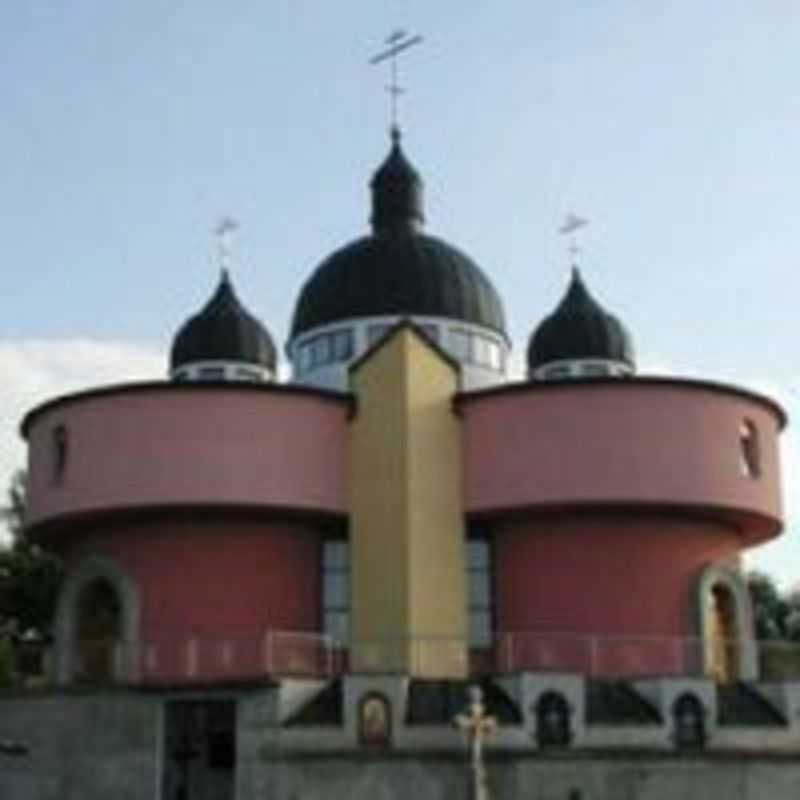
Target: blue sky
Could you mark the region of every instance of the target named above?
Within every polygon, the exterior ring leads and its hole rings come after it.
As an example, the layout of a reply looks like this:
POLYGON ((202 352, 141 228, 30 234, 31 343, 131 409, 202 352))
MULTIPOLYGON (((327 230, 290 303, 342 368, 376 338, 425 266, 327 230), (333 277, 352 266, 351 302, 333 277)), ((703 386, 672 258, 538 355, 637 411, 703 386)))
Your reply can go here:
MULTIPOLYGON (((428 228, 469 252, 492 277, 503 297, 518 355, 532 327, 557 301, 566 283, 565 249, 555 230, 570 209, 593 220, 583 239, 582 271, 597 296, 631 327, 642 368, 731 381, 774 393, 792 414, 800 411, 797 296, 800 97, 800 7, 792 0, 531 3, 397 2, 182 2, 73 0, 69 3, 5 3, 0 10, 0 150, 3 162, 0 214, 4 290, 0 298, 0 375, 7 392, 0 404, 0 480, 24 455, 12 432, 21 410, 50 393, 108 380, 159 374, 172 332, 207 298, 216 280, 209 231, 224 213, 241 221, 234 280, 244 301, 283 343, 293 304, 303 280, 327 252, 367 230, 367 180, 387 150, 386 71, 366 64, 391 29, 400 25, 427 37, 400 66, 408 90, 401 109, 407 151, 426 179, 428 228)), ((783 542, 756 554, 755 563, 788 582, 800 579, 799 525, 791 521, 783 542)), ((791 431, 784 439, 790 517, 800 512, 800 442, 791 431)))

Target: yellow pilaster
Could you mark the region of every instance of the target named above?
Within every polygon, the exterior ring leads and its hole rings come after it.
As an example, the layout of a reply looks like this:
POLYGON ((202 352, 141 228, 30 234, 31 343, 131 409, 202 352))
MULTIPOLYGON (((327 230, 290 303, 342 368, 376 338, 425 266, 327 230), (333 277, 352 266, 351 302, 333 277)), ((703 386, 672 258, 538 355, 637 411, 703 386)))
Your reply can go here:
POLYGON ((351 371, 351 384, 357 398, 357 411, 352 423, 350 450, 351 629, 351 665, 354 671, 385 671, 432 677, 463 677, 467 668, 464 544, 459 423, 451 407, 458 383, 456 367, 423 339, 417 330, 404 324, 351 371))

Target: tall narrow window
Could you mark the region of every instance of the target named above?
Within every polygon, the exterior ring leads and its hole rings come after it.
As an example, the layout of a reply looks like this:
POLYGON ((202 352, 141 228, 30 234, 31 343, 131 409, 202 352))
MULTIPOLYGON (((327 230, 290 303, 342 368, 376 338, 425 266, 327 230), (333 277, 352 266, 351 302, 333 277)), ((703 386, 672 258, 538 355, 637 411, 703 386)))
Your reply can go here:
POLYGON ((323 632, 333 638, 338 645, 346 645, 349 641, 350 615, 350 566, 349 545, 347 541, 338 539, 330 539, 323 542, 322 561, 322 606, 323 632))
POLYGON ((751 420, 744 420, 740 426, 739 433, 740 455, 740 470, 743 476, 753 478, 759 477, 761 470, 760 448, 757 428, 751 420))
POLYGON ((471 647, 481 648, 490 646, 492 638, 491 560, 491 552, 488 540, 484 538, 472 538, 467 541, 467 578, 469 641, 471 647))
POLYGON ((69 452, 69 442, 67 429, 65 425, 61 424, 53 428, 51 445, 52 453, 52 482, 57 485, 62 483, 66 471, 69 452))

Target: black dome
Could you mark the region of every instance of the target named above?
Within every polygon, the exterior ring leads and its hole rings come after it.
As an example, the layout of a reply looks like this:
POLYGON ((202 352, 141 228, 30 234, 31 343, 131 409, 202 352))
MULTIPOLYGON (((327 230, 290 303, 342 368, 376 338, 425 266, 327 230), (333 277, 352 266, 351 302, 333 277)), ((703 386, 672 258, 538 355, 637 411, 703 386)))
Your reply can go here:
POLYGON ((256 364, 274 371, 276 360, 276 349, 266 328, 243 307, 236 296, 227 272, 223 271, 219 284, 213 296, 202 310, 184 323, 173 340, 170 358, 170 368, 174 370, 184 365, 204 361, 229 361, 256 364))
POLYGON ((372 235, 357 240, 332 253, 315 271, 302 289, 295 310, 291 330, 291 339, 316 327, 344 319, 384 315, 418 315, 451 318, 493 329, 506 336, 504 313, 500 299, 488 278, 468 256, 444 241, 420 232, 423 219, 422 180, 400 148, 399 133, 394 129, 390 154, 372 178, 372 235))
POLYGON ((567 293, 553 313, 544 319, 531 336, 528 347, 528 365, 531 370, 555 361, 583 359, 600 359, 627 363, 631 368, 635 368, 633 344, 629 334, 621 322, 613 315, 609 313, 591 296, 578 271, 574 269, 567 293))
POLYGON ((419 315, 452 318, 493 329, 505 336, 505 320, 501 302, 494 288, 479 267, 467 256, 442 240, 422 234, 408 232, 403 234, 378 234, 359 239, 335 252, 322 263, 302 289, 294 314, 291 333, 292 337, 319 326, 343 319, 383 315, 419 315))

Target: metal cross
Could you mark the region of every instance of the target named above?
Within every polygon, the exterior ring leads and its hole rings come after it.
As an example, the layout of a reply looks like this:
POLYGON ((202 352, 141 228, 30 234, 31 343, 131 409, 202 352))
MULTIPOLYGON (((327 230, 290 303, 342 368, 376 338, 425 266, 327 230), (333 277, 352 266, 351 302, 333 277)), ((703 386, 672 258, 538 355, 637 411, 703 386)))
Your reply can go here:
POLYGON ((217 258, 220 269, 223 273, 227 273, 230 265, 232 246, 231 238, 234 232, 239 229, 239 225, 237 221, 229 216, 223 216, 214 229, 214 234, 216 238, 217 250, 217 258))
POLYGON ((483 747, 485 739, 496 731, 497 727, 496 719, 486 713, 480 686, 471 686, 469 690, 470 699, 466 712, 456 716, 454 721, 457 727, 467 734, 470 753, 471 783, 471 800, 489 800, 486 769, 483 757, 483 747))
POLYGON ((398 71, 397 58, 398 54, 423 41, 423 37, 419 35, 412 35, 403 30, 397 29, 385 41, 386 48, 369 60, 369 64, 377 64, 390 59, 390 84, 385 88, 390 95, 391 123, 392 132, 398 130, 398 97, 406 91, 398 84, 398 71))
POLYGON ((588 225, 590 220, 578 216, 569 212, 558 230, 560 234, 569 236, 569 243, 568 250, 570 263, 571 267, 576 268, 578 255, 581 251, 576 239, 576 231, 588 225))

